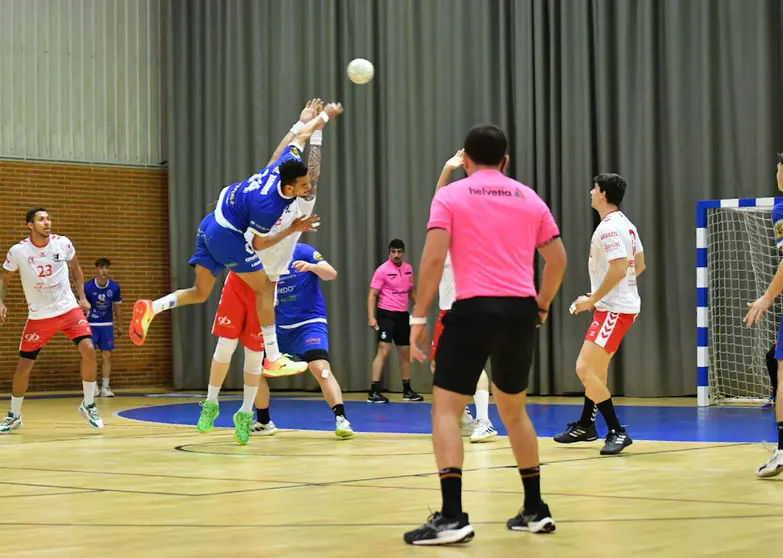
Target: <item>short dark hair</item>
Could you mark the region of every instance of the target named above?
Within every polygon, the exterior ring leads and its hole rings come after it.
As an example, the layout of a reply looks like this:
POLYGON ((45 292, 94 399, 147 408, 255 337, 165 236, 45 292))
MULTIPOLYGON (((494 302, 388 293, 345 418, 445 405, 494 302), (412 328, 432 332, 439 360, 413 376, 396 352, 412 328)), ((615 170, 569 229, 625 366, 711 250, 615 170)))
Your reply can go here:
POLYGON ((464 148, 465 152, 475 163, 480 165, 495 166, 500 165, 503 161, 508 148, 508 143, 506 135, 501 128, 493 124, 481 124, 473 127, 468 133, 464 142, 464 148))
POLYGON ((106 266, 108 267, 112 265, 111 264, 110 260, 106 258, 100 258, 95 261, 95 267, 106 266))
POLYGON ((281 182, 281 186, 285 186, 294 184, 298 178, 308 175, 308 168, 305 163, 297 159, 289 159, 279 165, 279 174, 281 182))
POLYGON ((778 164, 783 164, 783 152, 777 154, 778 162, 778 164))
POLYGON ((391 240, 388 246, 388 250, 390 251, 393 249, 399 249, 404 251, 405 250, 405 246, 403 241, 399 239, 395 239, 391 240))
POLYGON ((593 183, 598 185, 600 191, 606 194, 607 201, 611 204, 619 207, 623 200, 626 188, 626 182, 621 176, 615 173, 600 173, 593 178, 593 183))
POLYGON ((26 214, 26 223, 31 223, 34 221, 35 217, 38 212, 48 212, 45 208, 41 207, 34 207, 29 210, 26 214))

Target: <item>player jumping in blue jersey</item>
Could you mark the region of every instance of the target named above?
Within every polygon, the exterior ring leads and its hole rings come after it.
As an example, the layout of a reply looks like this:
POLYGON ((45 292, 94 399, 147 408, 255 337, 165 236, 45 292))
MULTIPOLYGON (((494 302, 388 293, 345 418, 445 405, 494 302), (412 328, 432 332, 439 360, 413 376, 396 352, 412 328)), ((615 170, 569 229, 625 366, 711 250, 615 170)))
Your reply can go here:
MULTIPOLYGON (((783 382, 780 381, 783 376, 783 319, 778 334, 778 341, 775 356, 777 360, 777 377, 778 381, 776 415, 778 434, 778 446, 767 463, 757 469, 757 476, 761 478, 777 476, 783 471, 783 403, 783 382)), ((749 310, 744 320, 748 326, 752 326, 759 322, 764 313, 770 308, 774 301, 783 291, 783 259, 779 264, 777 271, 764 294, 754 302, 748 304, 749 310)), ((783 252, 783 202, 778 202, 773 206, 772 217, 777 249, 783 252)), ((777 172, 776 176, 778 189, 783 192, 783 153, 778 153, 777 172)))
POLYGON ((270 234, 270 230, 286 209, 297 197, 307 196, 311 188, 307 166, 301 159, 301 151, 316 128, 341 114, 344 108, 338 103, 330 103, 316 116, 314 108, 321 102, 315 99, 307 103, 298 121, 280 143, 268 165, 250 178, 224 188, 219 197, 215 211, 204 218, 199 227, 196 250, 189 263, 195 267, 196 277, 193 288, 179 290, 155 301, 140 300, 135 303, 129 336, 136 345, 144 344, 151 320, 159 313, 175 307, 205 302, 213 289, 217 276, 228 268, 252 288, 255 294, 257 315, 262 329, 266 350, 263 369, 265 375, 278 376, 298 374, 307 369, 307 363, 293 361, 290 357, 279 352, 275 329, 274 286, 267 276, 255 251, 266 250, 294 232, 314 231, 320 219, 315 215, 296 219, 290 227, 276 234, 270 234), (243 236, 248 230, 255 234, 251 247, 243 236))
POLYGON ((122 302, 120 287, 117 282, 109 278, 110 261, 106 258, 100 258, 95 263, 96 277, 85 284, 85 295, 92 308, 87 318, 92 331, 92 338, 95 348, 100 350, 102 359, 102 387, 100 391, 96 388, 95 396, 113 397, 114 395, 110 389, 110 381, 113 352, 115 348, 115 332, 121 335, 121 325, 122 320, 119 306, 122 302))

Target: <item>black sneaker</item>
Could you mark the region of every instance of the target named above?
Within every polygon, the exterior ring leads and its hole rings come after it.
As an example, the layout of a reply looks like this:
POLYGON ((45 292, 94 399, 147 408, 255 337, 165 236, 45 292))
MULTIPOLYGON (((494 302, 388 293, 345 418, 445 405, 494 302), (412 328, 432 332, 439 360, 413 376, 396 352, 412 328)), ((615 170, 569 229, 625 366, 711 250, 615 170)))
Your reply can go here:
POLYGON ((583 426, 578 422, 568 423, 566 431, 554 437, 554 441, 561 443, 588 442, 598 440, 598 431, 595 423, 594 423, 587 427, 583 426))
POLYGON ((631 438, 625 430, 619 432, 615 431, 610 431, 605 440, 605 444, 599 453, 602 455, 617 455, 626 447, 630 446, 633 442, 631 438))
POLYGON ((406 393, 404 393, 402 399, 407 402, 420 402, 424 400, 423 397, 412 390, 411 390, 406 393))
POLYGON ((468 515, 464 512, 457 518, 447 518, 443 516, 438 512, 436 512, 429 517, 427 523, 417 529, 405 533, 403 538, 407 544, 420 545, 439 545, 465 543, 468 542, 474 538, 474 532, 472 527, 469 523, 468 515))
POLYGON ((384 396, 378 392, 374 392, 370 391, 368 395, 367 400, 368 403, 389 403, 389 399, 384 396))
POLYGON ((538 509, 535 511, 520 510, 519 514, 507 521, 507 529, 515 531, 527 531, 533 533, 550 533, 556 531, 556 526, 549 509, 548 505, 542 502, 538 509))

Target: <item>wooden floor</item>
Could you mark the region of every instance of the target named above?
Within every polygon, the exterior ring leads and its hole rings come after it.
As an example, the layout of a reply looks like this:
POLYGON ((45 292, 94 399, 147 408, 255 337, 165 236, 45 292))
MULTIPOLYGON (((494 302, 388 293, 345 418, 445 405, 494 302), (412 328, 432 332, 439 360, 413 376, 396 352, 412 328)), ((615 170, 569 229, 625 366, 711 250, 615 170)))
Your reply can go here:
POLYGON ((542 489, 559 527, 553 535, 535 535, 506 531, 505 522, 521 505, 521 484, 504 437, 482 445, 465 444, 464 506, 477 533, 474 541, 463 547, 415 548, 402 543, 402 533, 425 522, 429 509, 440 509, 440 496, 429 436, 362 434, 344 442, 325 432, 281 431, 276 437, 253 438, 248 446, 237 446, 230 430, 219 429, 202 436, 193 428, 150 424, 115 417, 112 413, 127 408, 177 402, 173 399, 119 398, 98 401, 107 427, 101 431, 91 430, 77 413, 78 399, 25 400, 23 429, 0 438, 0 499, 4 511, 0 526, 0 556, 151 556, 174 557, 215 556, 304 557, 313 551, 320 558, 409 556, 457 557, 546 556, 550 557, 667 556, 774 556, 783 541, 783 479, 760 481, 752 473, 768 456, 760 445, 637 442, 618 457, 599 457, 600 442, 573 447, 540 440, 543 466, 542 489))

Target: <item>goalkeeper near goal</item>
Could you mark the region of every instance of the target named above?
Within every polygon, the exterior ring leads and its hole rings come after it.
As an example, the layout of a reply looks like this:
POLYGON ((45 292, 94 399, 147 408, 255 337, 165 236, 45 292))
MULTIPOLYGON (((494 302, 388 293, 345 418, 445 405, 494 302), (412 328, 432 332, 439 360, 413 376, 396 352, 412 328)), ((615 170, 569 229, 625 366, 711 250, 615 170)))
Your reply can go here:
MULTIPOLYGON (((757 471, 757 476, 761 478, 777 476, 783 471, 783 407, 781 399, 782 392, 780 379, 783 374, 783 324, 783 319, 779 330, 777 348, 774 356, 777 361, 777 396, 776 415, 778 434, 778 446, 767 463, 761 466, 757 471)), ((771 306, 775 298, 783 292, 783 260, 780 261, 776 272, 765 293, 755 301, 748 304, 749 310, 743 321, 750 327, 758 323, 763 315, 771 306)), ((778 202, 773 206, 772 217, 777 249, 783 252, 783 202, 778 202)), ((783 192, 783 153, 777 153, 777 172, 776 176, 778 189, 783 192)))

